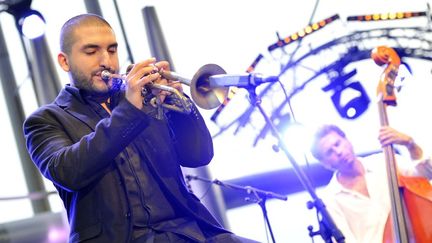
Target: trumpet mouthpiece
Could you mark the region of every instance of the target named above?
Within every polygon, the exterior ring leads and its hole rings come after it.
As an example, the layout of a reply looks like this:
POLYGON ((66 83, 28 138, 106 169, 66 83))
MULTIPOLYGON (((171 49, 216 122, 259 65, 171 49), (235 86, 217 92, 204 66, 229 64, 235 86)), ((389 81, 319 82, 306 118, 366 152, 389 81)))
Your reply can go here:
POLYGON ((111 78, 112 74, 107 70, 103 70, 101 73, 101 76, 102 80, 107 81, 111 78))

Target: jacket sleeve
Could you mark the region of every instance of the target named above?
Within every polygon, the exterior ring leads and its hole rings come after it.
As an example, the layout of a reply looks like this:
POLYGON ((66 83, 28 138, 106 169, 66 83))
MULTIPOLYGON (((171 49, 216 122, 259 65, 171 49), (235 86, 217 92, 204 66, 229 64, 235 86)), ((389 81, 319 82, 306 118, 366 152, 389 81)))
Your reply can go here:
POLYGON ((187 167, 197 167, 209 164, 213 157, 213 143, 212 138, 203 118, 195 105, 193 105, 191 113, 186 115, 178 112, 171 111, 167 113, 167 116, 171 130, 175 148, 181 165, 187 167))
POLYGON ((126 101, 123 101, 114 109, 110 118, 103 119, 98 122, 94 130, 87 125, 82 121, 66 112, 57 106, 52 105, 47 108, 43 108, 37 111, 28 117, 24 123, 23 127, 28 151, 33 161, 43 175, 57 185, 69 191, 79 190, 100 178, 111 166, 114 159, 148 124, 148 117, 142 112, 134 107, 126 101))

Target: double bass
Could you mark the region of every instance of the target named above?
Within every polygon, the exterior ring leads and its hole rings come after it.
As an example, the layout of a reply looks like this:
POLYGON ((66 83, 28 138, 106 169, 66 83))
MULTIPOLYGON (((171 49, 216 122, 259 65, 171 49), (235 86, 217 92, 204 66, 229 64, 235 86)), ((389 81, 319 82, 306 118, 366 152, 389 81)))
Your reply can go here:
MULTIPOLYGON (((390 224, 386 224, 386 232, 383 238, 383 242, 413 243, 432 243, 432 186, 426 178, 421 177, 406 177, 398 174, 397 167, 392 144, 382 147, 386 159, 387 173, 389 186, 391 205, 390 224), (389 234, 387 230, 392 228, 393 232, 389 234)), ((377 88, 378 104, 378 108, 381 126, 388 126, 389 124, 386 108, 389 106, 396 106, 395 83, 400 63, 400 58, 394 49, 384 46, 379 46, 372 51, 371 56, 375 63, 381 66, 386 64, 387 66, 382 74, 377 88)))

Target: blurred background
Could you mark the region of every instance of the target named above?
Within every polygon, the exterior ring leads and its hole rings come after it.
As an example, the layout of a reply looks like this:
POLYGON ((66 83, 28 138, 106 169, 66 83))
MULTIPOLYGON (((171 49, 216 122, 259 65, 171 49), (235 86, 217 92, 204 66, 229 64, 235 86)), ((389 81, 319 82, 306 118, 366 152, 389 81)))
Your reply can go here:
MULTIPOLYGON (((369 0, 284 1, 280 0, 256 1, 200 0, 130 1, 64 0, 49 1, 37 0, 0 0, 0 114, 1 152, 0 171, 0 242, 66 242, 68 230, 62 204, 51 183, 40 177, 26 153, 21 127, 24 118, 41 105, 52 101, 61 87, 68 83, 68 76, 57 66, 56 59, 59 48, 59 30, 66 20, 78 14, 90 12, 102 15, 111 23, 118 37, 120 62, 122 71, 131 63, 153 56, 170 61, 175 72, 190 78, 204 65, 210 63, 219 65, 229 74, 244 75, 248 73, 279 77, 279 82, 270 82, 248 89, 231 87, 224 103, 214 110, 200 109, 213 136, 215 149, 214 159, 207 168, 184 171, 191 188, 226 226, 236 234, 263 242, 312 242, 308 226, 315 232, 319 230, 320 215, 315 208, 308 209, 309 201, 313 202, 321 187, 329 181, 331 173, 323 169, 310 155, 307 148, 310 131, 322 123, 334 123, 344 128, 359 155, 381 151, 377 138, 379 124, 376 91, 380 76, 388 65, 378 66, 369 55, 374 48, 383 45, 393 48, 401 58, 398 78, 397 106, 388 108, 390 125, 413 136, 427 154, 431 154, 431 116, 428 109, 432 103, 430 92, 432 84, 432 44, 430 0, 403 1, 369 0), (25 27, 23 17, 27 17, 31 12, 42 18, 43 27, 25 27), (281 143, 286 144, 287 154, 277 146, 281 143), (279 137, 272 133, 271 126, 276 127, 279 137), (254 101, 260 101, 261 112, 254 101), (43 30, 42 35, 37 35, 36 30, 43 30)), ((312 238, 317 242, 324 242, 318 233, 312 238)))

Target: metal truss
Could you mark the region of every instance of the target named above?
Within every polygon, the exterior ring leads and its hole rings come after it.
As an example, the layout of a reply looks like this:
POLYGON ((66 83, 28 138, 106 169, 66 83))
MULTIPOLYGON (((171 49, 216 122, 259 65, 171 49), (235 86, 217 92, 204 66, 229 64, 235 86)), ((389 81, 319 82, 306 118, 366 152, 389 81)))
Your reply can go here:
MULTIPOLYGON (((283 54, 279 59, 280 70, 279 77, 286 75, 290 75, 294 76, 295 81, 290 84, 282 84, 285 86, 290 86, 290 90, 286 95, 284 99, 277 103, 273 100, 271 103, 275 106, 269 110, 271 120, 277 123, 290 117, 287 107, 292 97, 303 90, 308 84, 324 74, 329 79, 334 79, 343 74, 343 70, 347 65, 370 58, 370 54, 373 49, 379 45, 385 45, 391 47, 396 50, 403 62, 406 58, 420 59, 428 61, 432 61, 432 32, 430 28, 412 27, 400 27, 398 28, 385 28, 356 31, 352 33, 334 39, 328 42, 315 47, 311 47, 311 43, 307 44, 300 43, 293 51, 289 51, 286 46, 280 48, 283 54), (318 68, 309 64, 319 62, 323 65, 318 68), (302 81, 295 74, 300 72, 301 72, 302 81)), ((250 117, 254 112, 254 107, 250 106, 231 125, 237 123, 238 127, 237 130, 251 121, 250 117)), ((270 83, 261 89, 258 96, 264 99, 267 97, 274 97, 274 92, 281 92, 279 86, 274 87, 276 83, 270 83)), ((254 145, 256 145, 260 139, 264 139, 269 130, 269 126, 266 123, 261 129, 255 140, 254 145)))

